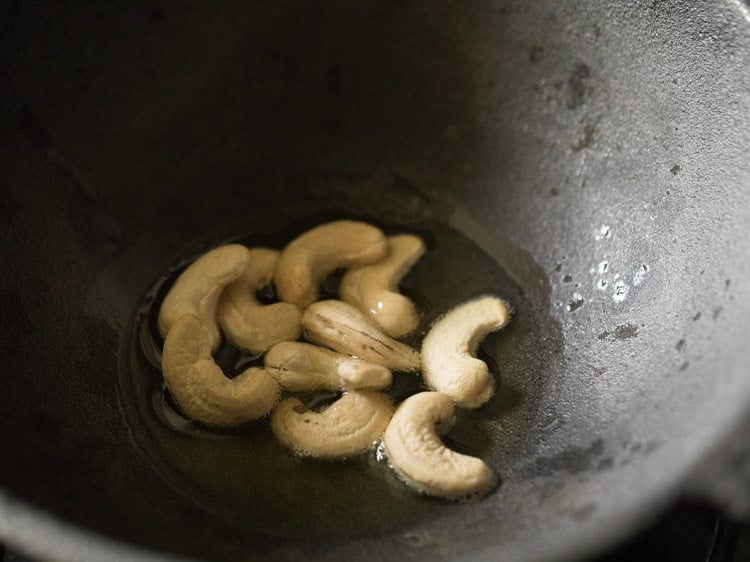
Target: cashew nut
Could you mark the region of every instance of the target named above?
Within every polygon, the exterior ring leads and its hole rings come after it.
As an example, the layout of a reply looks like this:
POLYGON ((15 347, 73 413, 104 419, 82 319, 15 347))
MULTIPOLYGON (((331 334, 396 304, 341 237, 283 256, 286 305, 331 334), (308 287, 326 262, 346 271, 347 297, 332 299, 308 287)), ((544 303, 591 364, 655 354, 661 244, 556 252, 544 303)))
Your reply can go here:
POLYGON ((214 327, 204 318, 191 314, 184 314, 170 329, 164 344, 162 363, 163 374, 168 387, 177 404, 187 416, 206 425, 221 426, 236 425, 263 417, 275 406, 279 397, 279 387, 274 378, 262 369, 251 367, 232 379, 227 378, 211 356, 214 343, 214 327))
POLYGON ((253 354, 262 354, 278 342, 295 340, 299 337, 301 330, 301 312, 297 306, 289 303, 275 303, 267 305, 260 304, 255 297, 255 292, 270 283, 279 257, 279 251, 263 248, 253 248, 248 251, 249 263, 237 280, 226 287, 218 302, 218 317, 227 339, 236 346, 253 354))
POLYGON ((382 434, 393 414, 393 407, 389 398, 383 394, 364 390, 353 390, 348 392, 321 412, 308 411, 299 399, 293 397, 282 401, 271 415, 270 423, 273 432, 283 445, 299 455, 331 459, 356 455, 369 449, 382 434))
POLYGON ((295 304, 303 308, 318 299, 320 282, 334 270, 347 267, 364 265, 380 261, 388 252, 386 237, 380 229, 362 222, 343 220, 324 224, 307 231, 287 245, 282 252, 275 273, 275 285, 281 300, 295 304))
POLYGON ((447 395, 437 392, 421 392, 406 399, 397 409, 383 436, 383 448, 389 463, 402 480, 424 494, 456 499, 484 492, 493 486, 496 480, 492 470, 485 462, 478 458, 458 453, 446 447, 438 435, 446 432, 455 422, 453 401, 447 395))
POLYGON ((485 296, 460 305, 448 312, 434 324, 424 339, 422 346, 422 376, 428 386, 449 396, 460 406, 467 408, 477 408, 489 400, 494 392, 494 381, 485 362, 473 357, 479 343, 488 333, 501 329, 508 322, 510 313, 508 306, 503 300, 492 296, 485 296))
POLYGON ((246 247, 238 244, 231 244, 218 247, 202 255, 183 271, 170 289, 161 306, 158 318, 158 324, 161 335, 166 338, 172 326, 183 314, 194 314, 210 322, 212 326, 213 347, 221 340, 216 318, 216 306, 223 288, 238 278, 248 265, 249 253, 246 247))
POLYGON ((264 357, 265 370, 274 377, 283 389, 290 391, 308 391, 320 389, 330 390, 381 389, 390 386, 392 379, 391 373, 387 368, 310 344, 298 342, 282 342, 271 348, 264 357))
POLYGON ((326 300, 312 304, 304 311, 302 323, 307 335, 315 341, 339 352, 355 356, 397 371, 416 371, 419 367, 419 353, 414 349, 387 336, 365 315, 353 306, 338 300, 326 300))
POLYGON ((413 301, 398 292, 398 282, 425 252, 425 246, 420 238, 412 235, 399 235, 388 238, 389 254, 385 259, 372 265, 350 269, 342 279, 339 291, 341 300, 355 306, 378 324, 387 335, 396 338, 401 337, 415 330, 420 322, 413 301))

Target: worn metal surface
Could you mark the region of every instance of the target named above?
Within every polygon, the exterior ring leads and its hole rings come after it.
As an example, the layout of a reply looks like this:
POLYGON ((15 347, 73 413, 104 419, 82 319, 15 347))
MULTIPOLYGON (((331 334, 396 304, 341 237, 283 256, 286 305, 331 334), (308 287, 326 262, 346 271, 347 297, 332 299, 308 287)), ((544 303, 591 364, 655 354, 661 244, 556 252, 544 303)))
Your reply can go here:
MULTIPOLYGON (((574 558, 615 541, 653 517, 701 472, 700 493, 707 494, 705 463, 726 440, 739 441, 738 428, 750 402, 750 244, 746 235, 750 222, 750 15, 739 0, 568 3, 476 1, 389 4, 281 2, 232 5, 176 2, 72 6, 11 3, 2 6, 1 250, 3 320, 0 331, 2 373, 0 441, 0 537, 51 558, 117 556, 115 539, 140 549, 214 559, 328 559, 499 560, 574 558), (260 209, 355 209, 405 222, 424 216, 452 225, 497 259, 516 279, 550 337, 543 370, 510 382, 531 405, 503 465, 503 485, 490 499, 441 511, 441 516, 378 537, 334 536, 317 542, 255 536, 172 490, 133 445, 117 394, 117 373, 128 350, 134 313, 155 276, 188 249, 278 221, 260 209), (69 525, 87 530, 72 536, 69 525)), ((722 463, 720 496, 731 497, 733 472, 722 463)))

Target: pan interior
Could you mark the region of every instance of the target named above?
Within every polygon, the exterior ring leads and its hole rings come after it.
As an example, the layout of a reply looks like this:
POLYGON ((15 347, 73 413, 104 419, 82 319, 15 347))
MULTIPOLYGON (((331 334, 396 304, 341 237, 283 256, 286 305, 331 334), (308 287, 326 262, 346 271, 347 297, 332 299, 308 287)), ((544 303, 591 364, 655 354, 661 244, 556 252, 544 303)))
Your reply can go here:
MULTIPOLYGON (((0 102, 0 273, 4 322, 0 322, 3 374, 0 479, 3 492, 64 522, 153 551, 217 560, 545 559, 586 554, 644 523, 687 481, 692 469, 731 433, 750 402, 747 338, 750 328, 749 228, 750 34, 745 3, 733 0, 590 2, 487 0, 382 3, 285 1, 229 3, 137 0, 127 3, 7 2, 0 4, 0 102), (218 439, 180 433, 159 418, 152 404, 160 377, 143 355, 137 318, 148 292, 175 266, 224 241, 238 240, 278 247, 315 220, 358 216, 389 229, 420 232, 430 240, 431 252, 405 282, 430 315, 488 289, 509 297, 518 311, 507 330, 488 338, 482 349, 501 375, 492 415, 466 413, 477 433, 456 429, 451 438, 487 457, 504 482, 485 500, 453 505, 411 495, 369 459, 327 466, 284 457, 260 427, 218 439), (361 507, 373 527, 352 506, 356 486, 374 488, 384 499, 361 507), (266 466, 254 466, 251 446, 263 449, 266 466), (282 514, 272 490, 296 510, 282 514), (447 275, 452 268, 476 270, 477 275, 447 275), (300 477, 311 489, 291 490, 300 477)), ((27 544, 46 544, 42 532, 27 544)))

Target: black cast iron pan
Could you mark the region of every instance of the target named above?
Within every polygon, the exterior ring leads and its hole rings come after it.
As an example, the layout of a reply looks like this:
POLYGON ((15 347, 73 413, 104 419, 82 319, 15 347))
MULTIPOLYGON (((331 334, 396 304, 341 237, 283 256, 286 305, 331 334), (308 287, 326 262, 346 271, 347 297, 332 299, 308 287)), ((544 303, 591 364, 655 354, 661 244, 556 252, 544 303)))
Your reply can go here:
POLYGON ((699 494, 741 513, 749 504, 742 459, 750 394, 748 231, 750 218, 750 14, 744 1, 474 2, 261 2, 3 3, 1 17, 0 251, 2 286, 0 429, 0 537, 10 545, 49 559, 266 559, 557 560, 586 556, 638 529, 678 496, 699 494), (502 485, 485 500, 455 505, 410 495, 366 463, 311 467, 292 460, 270 464, 258 432, 208 438, 174 430, 156 414, 155 380, 140 346, 144 301, 164 274, 211 245, 233 239, 276 245, 320 218, 363 217, 392 230, 413 229, 429 237, 431 252, 409 282, 433 311, 471 291, 504 290, 519 311, 507 331, 487 339, 482 352, 496 365, 502 390, 485 413, 470 417, 451 438, 488 459, 502 477, 502 485))

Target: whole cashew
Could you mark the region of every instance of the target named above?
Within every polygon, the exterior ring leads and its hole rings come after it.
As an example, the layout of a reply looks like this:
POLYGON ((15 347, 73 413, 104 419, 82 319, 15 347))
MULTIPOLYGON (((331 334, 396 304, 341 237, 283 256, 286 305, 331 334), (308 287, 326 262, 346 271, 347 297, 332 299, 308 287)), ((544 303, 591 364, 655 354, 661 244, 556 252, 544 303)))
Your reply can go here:
POLYGON ((320 389, 331 390, 382 389, 390 386, 392 379, 391 373, 387 368, 310 344, 298 342, 282 342, 271 348, 264 357, 265 370, 277 380, 283 389, 290 391, 310 391, 320 389))
POLYGON ((218 247, 202 255, 183 271, 170 289, 161 306, 158 318, 158 324, 161 335, 166 338, 173 324, 184 314, 192 314, 205 319, 212 325, 213 348, 217 345, 221 339, 216 319, 216 307, 223 288, 238 278, 248 265, 249 253, 246 247, 238 244, 231 244, 218 247))
POLYGON ((389 253, 385 259, 372 265, 359 267, 350 269, 342 279, 339 291, 341 300, 355 306, 378 324, 387 335, 396 338, 402 337, 415 330, 420 322, 413 301, 398 292, 398 283, 408 271, 425 252, 425 246, 420 238, 412 235, 399 235, 388 237, 389 253))
POLYGON ((298 398, 289 398, 281 402, 271 415, 271 427, 273 432, 283 445, 299 455, 330 459, 349 457, 363 452, 370 448, 382 434, 393 414, 393 406, 388 397, 380 393, 361 390, 353 390, 346 393, 339 399, 321 412, 308 411, 298 398))
POLYGON ((489 333, 500 329, 507 324, 510 314, 509 308, 504 300, 491 296, 485 296, 457 306, 442 317, 434 324, 424 339, 422 346, 422 376, 428 386, 451 397, 459 406, 472 409, 477 408, 489 400, 494 392, 494 381, 485 362, 473 357, 480 341, 489 333))
POLYGON ((274 277, 276 288, 281 300, 295 304, 303 308, 314 302, 318 297, 320 284, 329 273, 340 268, 364 265, 380 261, 388 252, 386 237, 380 229, 362 222, 343 220, 324 224, 308 230, 286 246, 281 254, 274 277))
POLYGON ((481 459, 458 453, 446 447, 438 435, 447 431, 455 421, 453 401, 446 395, 436 392, 421 392, 406 399, 397 409, 383 436, 384 451, 389 463, 402 480, 420 492, 431 495, 457 499, 487 491, 496 481, 492 469, 481 459))
POLYGON ((253 248, 248 251, 249 256, 248 265, 237 279, 225 288, 218 302, 218 317, 227 339, 236 346, 253 354, 263 353, 279 342, 297 340, 301 331, 301 312, 297 306, 290 303, 275 303, 264 306, 257 301, 255 295, 258 290, 270 283, 279 257, 279 251, 263 248, 253 248))
POLYGON ((326 300, 312 304, 303 313, 303 327, 310 338, 339 352, 355 356, 397 371, 416 371, 420 365, 419 353, 414 349, 383 334, 375 324, 355 307, 338 300, 326 300))
POLYGON ((211 356, 214 342, 214 328, 210 322, 199 316, 185 313, 169 330, 163 349, 162 368, 165 380, 172 395, 183 412, 193 420, 212 426, 227 426, 236 425, 263 417, 276 405, 279 397, 279 387, 275 379, 262 369, 249 368, 233 379, 227 378, 211 356))

